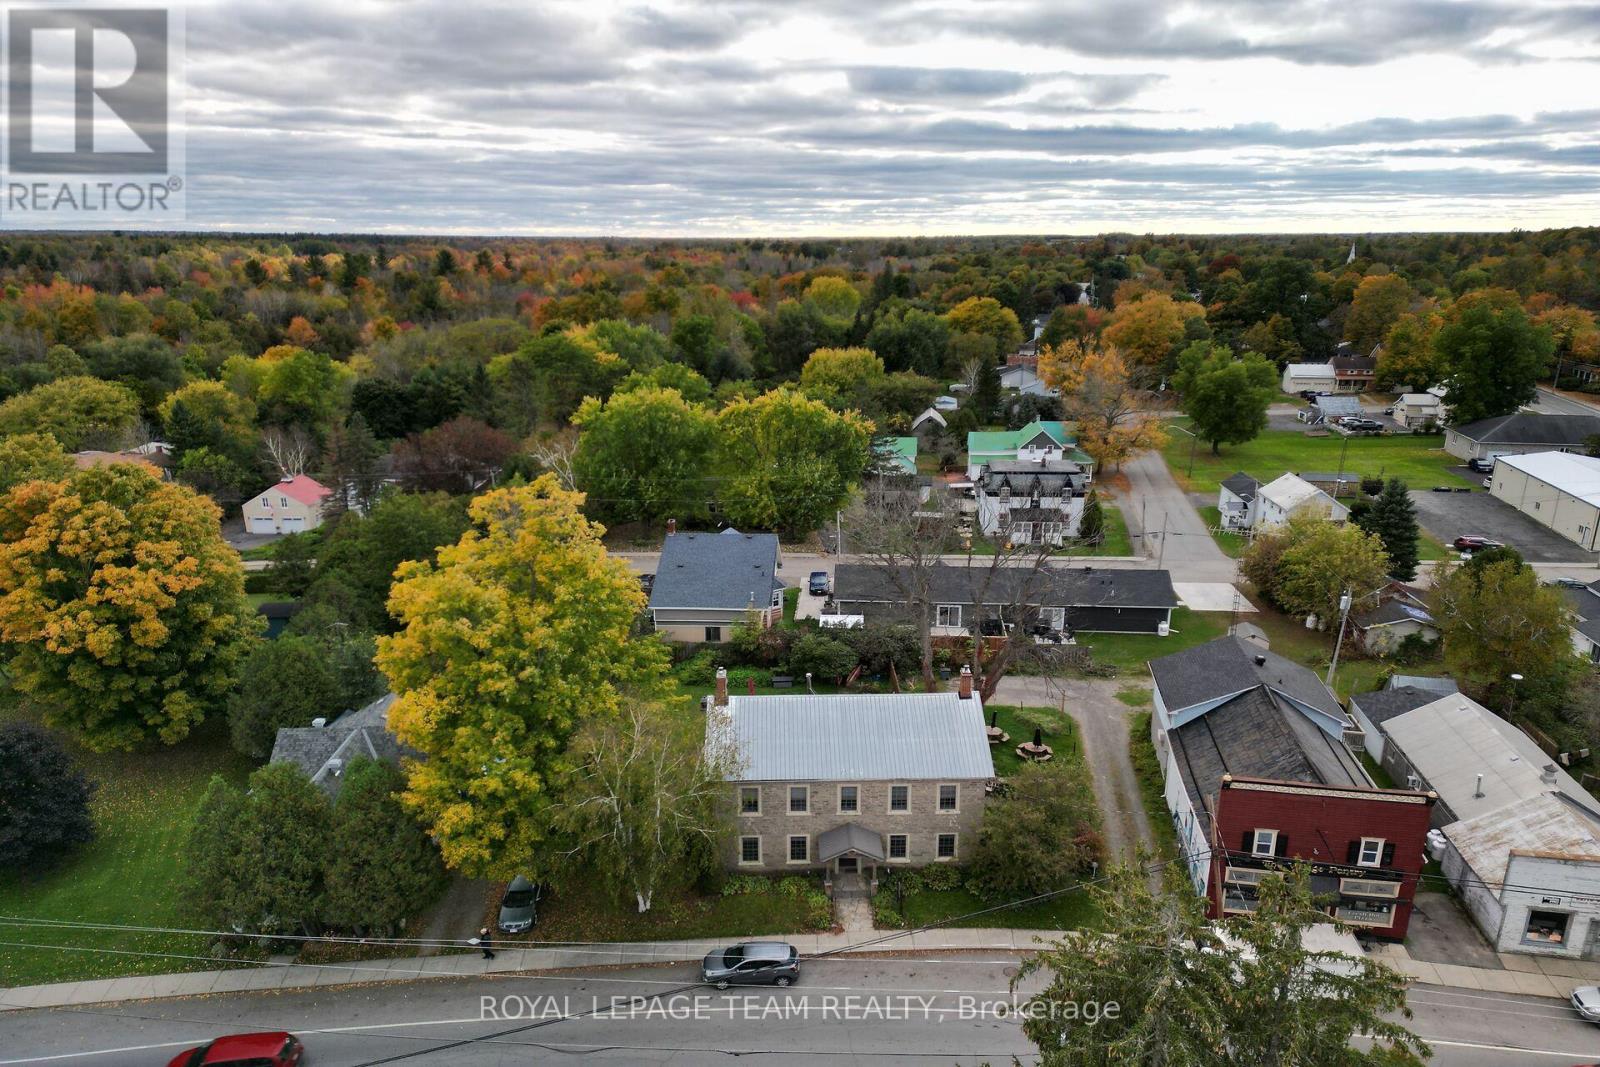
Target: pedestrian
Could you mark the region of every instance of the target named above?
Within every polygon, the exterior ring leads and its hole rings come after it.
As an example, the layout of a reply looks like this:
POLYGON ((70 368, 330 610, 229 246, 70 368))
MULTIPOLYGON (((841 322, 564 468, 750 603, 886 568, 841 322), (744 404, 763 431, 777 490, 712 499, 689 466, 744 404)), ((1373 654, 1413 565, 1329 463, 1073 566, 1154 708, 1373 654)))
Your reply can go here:
POLYGON ((486 927, 481 929, 477 940, 482 951, 482 958, 485 960, 493 960, 495 957, 495 953, 492 948, 492 938, 489 928, 486 927))

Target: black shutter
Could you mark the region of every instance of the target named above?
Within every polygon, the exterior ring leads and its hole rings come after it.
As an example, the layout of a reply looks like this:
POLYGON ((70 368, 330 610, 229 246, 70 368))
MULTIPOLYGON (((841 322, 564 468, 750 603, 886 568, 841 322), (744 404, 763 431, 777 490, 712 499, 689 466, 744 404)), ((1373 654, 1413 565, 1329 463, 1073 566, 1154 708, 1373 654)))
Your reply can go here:
POLYGON ((1387 868, 1392 866, 1395 854, 1396 846, 1392 843, 1386 843, 1382 849, 1381 866, 1387 868))
POLYGON ((1242 852, 1246 855, 1253 855, 1254 831, 1246 831, 1243 839, 1242 852))
POLYGON ((1348 843, 1347 852, 1347 865, 1357 865, 1360 857, 1360 844, 1359 840, 1354 840, 1348 843))
POLYGON ((1287 834, 1279 832, 1276 839, 1276 855, 1280 857, 1287 855, 1287 834))

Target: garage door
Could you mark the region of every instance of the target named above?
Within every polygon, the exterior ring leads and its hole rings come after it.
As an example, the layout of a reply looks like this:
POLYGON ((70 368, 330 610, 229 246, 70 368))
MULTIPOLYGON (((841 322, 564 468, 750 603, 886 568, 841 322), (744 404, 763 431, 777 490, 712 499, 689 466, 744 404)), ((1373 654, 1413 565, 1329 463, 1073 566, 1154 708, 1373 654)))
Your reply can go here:
POLYGON ((283 521, 284 530, 291 533, 305 530, 305 521, 303 517, 285 517, 283 521))

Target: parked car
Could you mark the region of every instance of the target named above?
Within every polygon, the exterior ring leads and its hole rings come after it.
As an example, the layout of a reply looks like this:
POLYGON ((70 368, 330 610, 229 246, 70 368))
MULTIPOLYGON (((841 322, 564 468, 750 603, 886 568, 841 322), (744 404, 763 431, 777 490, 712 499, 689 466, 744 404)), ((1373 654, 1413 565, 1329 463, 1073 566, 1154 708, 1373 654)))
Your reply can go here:
POLYGON ((1585 986, 1574 989, 1571 995, 1571 1002, 1581 1017, 1591 1022, 1600 1023, 1600 986, 1585 986))
POLYGON ((304 1047, 294 1035, 282 1031, 276 1032, 234 1035, 222 1037, 206 1044, 180 1053, 169 1061, 168 1067, 294 1067, 302 1062, 304 1047))
POLYGON ((808 586, 810 594, 816 596, 827 596, 831 590, 831 582, 830 577, 826 571, 814 571, 809 574, 808 586))
POLYGON ((1374 420, 1358 417, 1346 417, 1341 420, 1341 426, 1347 431, 1353 433, 1379 433, 1384 429, 1383 424, 1374 420))
POLYGON ((1487 459, 1483 458, 1473 458, 1468 461, 1467 466, 1474 472, 1487 474, 1492 471, 1495 461, 1491 458, 1487 459))
POLYGON ((1479 535, 1460 535, 1454 541, 1452 546, 1459 551, 1476 551, 1491 548, 1504 547, 1504 543, 1479 535))
POLYGON ((503 896, 497 922, 498 930, 508 934, 520 934, 530 929, 537 920, 537 905, 542 891, 525 876, 518 875, 509 883, 503 896))
POLYGON ((708 953, 702 962, 702 980, 721 990, 735 984, 771 984, 783 987, 790 985, 799 978, 799 954, 794 946, 780 942, 746 942, 708 953))
POLYGON ((1553 584, 1561 587, 1579 589, 1587 588, 1588 584, 1581 579, 1563 576, 1555 579, 1553 584))
POLYGON ((653 591, 653 587, 655 576, 653 573, 643 573, 638 576, 639 583, 642 590, 647 596, 653 591))

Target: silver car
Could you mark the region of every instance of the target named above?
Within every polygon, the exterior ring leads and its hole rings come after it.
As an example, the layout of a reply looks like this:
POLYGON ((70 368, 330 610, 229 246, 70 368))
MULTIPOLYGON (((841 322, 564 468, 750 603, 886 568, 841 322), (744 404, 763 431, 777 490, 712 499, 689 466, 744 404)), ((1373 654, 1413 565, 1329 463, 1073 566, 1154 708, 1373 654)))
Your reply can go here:
POLYGON ((708 953, 702 962, 702 980, 721 990, 735 984, 771 984, 783 987, 790 985, 799 978, 798 950, 794 946, 780 942, 746 942, 708 953))
POLYGON ((497 924, 499 931, 508 934, 521 934, 529 930, 537 921, 537 905, 541 891, 526 876, 518 875, 510 882, 502 899, 497 924))
POLYGON ((1579 1014, 1585 1019, 1592 1022, 1600 1023, 1600 986, 1585 986, 1574 989, 1571 995, 1571 1002, 1579 1014))

